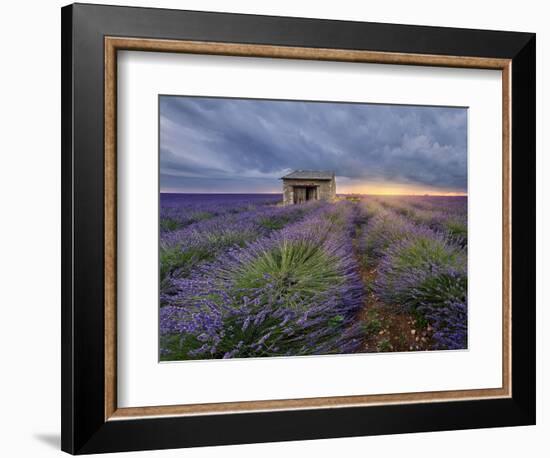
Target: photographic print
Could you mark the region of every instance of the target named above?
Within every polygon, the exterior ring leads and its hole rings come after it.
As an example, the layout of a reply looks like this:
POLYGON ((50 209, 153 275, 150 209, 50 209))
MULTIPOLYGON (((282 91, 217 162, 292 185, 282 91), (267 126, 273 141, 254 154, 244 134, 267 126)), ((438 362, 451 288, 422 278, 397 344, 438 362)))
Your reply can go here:
POLYGON ((170 361, 468 349, 467 259, 467 108, 315 101, 298 101, 159 95, 160 214, 159 219, 159 291, 160 361, 170 361))

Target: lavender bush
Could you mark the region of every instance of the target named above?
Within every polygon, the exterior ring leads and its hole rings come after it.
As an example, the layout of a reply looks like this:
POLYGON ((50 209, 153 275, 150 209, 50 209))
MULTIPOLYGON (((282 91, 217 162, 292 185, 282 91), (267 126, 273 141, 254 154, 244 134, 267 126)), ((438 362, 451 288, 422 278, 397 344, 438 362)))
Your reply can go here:
POLYGON ((256 210, 238 213, 226 213, 214 218, 192 224, 185 228, 167 233, 162 235, 160 245, 161 271, 161 279, 165 280, 169 277, 180 277, 189 275, 193 268, 200 263, 214 258, 225 250, 236 245, 243 247, 245 243, 266 235, 274 229, 283 227, 287 224, 298 219, 315 207, 315 203, 293 207, 263 206, 256 210))
POLYGON ((467 246, 467 203, 465 198, 461 197, 441 197, 436 200, 417 197, 412 197, 404 198, 402 197, 398 199, 394 198, 386 198, 382 203, 384 207, 402 216, 412 223, 426 226, 437 231, 445 233, 448 237, 452 238, 455 242, 463 247, 467 246))
POLYGON ((233 249, 216 262, 202 266, 193 278, 176 280, 180 292, 169 298, 170 304, 161 309, 161 332, 164 358, 171 359, 214 358, 345 353, 357 350, 360 343, 361 326, 353 320, 363 301, 363 288, 352 251, 350 233, 355 215, 351 206, 343 204, 321 208, 301 221, 239 249, 233 249))
POLYGON ((246 210, 250 211, 265 205, 273 205, 281 200, 281 196, 276 194, 272 195, 236 194, 177 194, 163 193, 160 197, 160 227, 161 233, 167 232, 183 228, 194 223, 225 214, 236 214, 246 210))
POLYGON ((467 287, 467 268, 465 251, 445 238, 443 234, 419 226, 413 228, 406 236, 388 248, 378 267, 378 276, 375 283, 375 293, 387 303, 398 305, 418 314, 436 329, 433 337, 436 343, 436 348, 446 348, 450 349, 465 348, 467 335, 466 331, 467 315, 466 311, 467 287))
POLYGON ((341 196, 336 203, 310 203, 283 207, 279 204, 281 197, 265 195, 189 196, 161 196, 160 289, 160 352, 162 360, 174 360, 334 354, 364 351, 365 329, 363 318, 368 296, 372 294, 397 313, 407 313, 434 329, 429 345, 434 349, 458 349, 467 347, 467 276, 466 261, 467 231, 466 198, 384 197, 341 196), (368 266, 369 280, 362 274, 368 266))
POLYGON ((388 248, 402 239, 416 229, 414 224, 396 213, 382 208, 378 208, 374 215, 370 218, 360 245, 364 263, 369 266, 375 265, 386 252, 388 248))

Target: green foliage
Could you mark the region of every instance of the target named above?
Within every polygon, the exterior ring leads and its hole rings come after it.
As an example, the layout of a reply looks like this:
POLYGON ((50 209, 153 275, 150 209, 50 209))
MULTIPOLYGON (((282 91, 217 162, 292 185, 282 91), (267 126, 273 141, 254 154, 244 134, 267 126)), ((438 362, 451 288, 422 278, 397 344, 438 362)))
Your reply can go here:
POLYGON ((388 213, 383 213, 376 219, 375 224, 368 225, 365 234, 363 249, 363 262, 365 266, 372 267, 376 265, 381 256, 383 256, 389 247, 406 237, 410 229, 406 224, 405 220, 388 213))
MULTIPOLYGON (((410 295, 406 302, 413 309, 424 304, 429 304, 434 307, 444 307, 448 301, 453 300, 466 301, 467 283, 467 276, 465 272, 460 274, 456 272, 452 274, 447 272, 443 272, 435 275, 428 276, 414 288, 413 294, 410 295)), ((424 326, 428 325, 419 313, 417 318, 424 326)))
POLYGON ((161 279, 165 278, 170 274, 177 273, 178 277, 187 276, 193 267, 202 262, 206 261, 213 260, 218 252, 231 246, 244 246, 246 242, 251 240, 256 237, 253 232, 246 230, 241 231, 233 230, 224 230, 224 231, 201 233, 196 237, 200 240, 196 244, 190 247, 183 247, 176 245, 167 248, 161 247, 160 255, 161 273, 161 279))
POLYGON ((343 322, 345 318, 341 315, 335 315, 328 320, 328 324, 331 328, 332 327, 338 328, 343 322))
POLYGON ((398 214, 408 219, 416 220, 416 215, 414 210, 410 208, 406 207, 401 207, 397 206, 392 209, 398 214))
POLYGON ((246 242, 254 238, 255 234, 246 230, 241 231, 233 230, 227 230, 223 231, 200 234, 203 239, 201 243, 208 247, 211 252, 217 251, 217 250, 235 245, 244 246, 246 242))
POLYGON ((175 246, 173 247, 161 249, 160 254, 160 275, 161 279, 165 279, 170 274, 177 270, 180 276, 188 273, 191 268, 199 262, 211 258, 211 252, 204 247, 196 247, 183 249, 179 246, 175 246))
POLYGON ((419 236, 413 242, 397 252, 394 258, 394 265, 396 269, 403 269, 418 268, 433 265, 451 266, 459 264, 464 261, 464 255, 461 251, 453 249, 441 240, 434 238, 419 236))
POLYGON ((418 327, 422 328, 426 328, 429 324, 424 315, 419 312, 416 308, 413 308, 412 313, 412 315, 414 318, 418 327))
POLYGON ((374 310, 369 310, 366 315, 364 322, 363 327, 365 334, 370 335, 375 335, 381 330, 383 326, 382 322, 379 317, 378 313, 374 310))
POLYGON ((161 353, 160 357, 160 361, 188 360, 197 359, 202 359, 202 356, 194 357, 189 352, 199 347, 202 343, 192 334, 178 334, 176 335, 170 335, 162 336, 161 341, 161 348, 165 349, 165 354, 161 353))
POLYGON ((456 240, 461 246, 465 246, 467 243, 467 235, 468 229, 466 223, 462 221, 451 219, 445 222, 445 228, 448 232, 452 239, 456 240))
POLYGON ((390 258, 384 261, 377 283, 377 292, 385 301, 399 304, 413 310, 422 304, 442 305, 449 300, 464 300, 467 289, 466 252, 455 245, 447 243, 443 238, 418 235, 417 237, 394 249, 390 258))
POLYGON ((279 216, 263 217, 258 220, 259 225, 269 230, 277 230, 281 229, 287 225, 291 220, 290 216, 286 215, 281 215, 279 216))
POLYGON ((204 211, 195 211, 191 213, 190 213, 189 217, 191 222, 196 222, 208 219, 214 216, 212 213, 204 211))
POLYGON ((380 340, 378 344, 378 350, 382 352, 388 352, 393 350, 393 347, 389 339, 390 338, 384 338, 380 340))
POLYGON ((162 218, 160 221, 160 229, 166 231, 173 231, 178 229, 182 227, 182 225, 178 220, 171 218, 162 218))
POLYGON ((274 247, 269 249, 250 262, 243 263, 239 270, 234 273, 236 279, 235 283, 238 289, 251 289, 263 287, 266 283, 267 277, 277 297, 285 298, 291 305, 297 298, 310 297, 324 291, 330 286, 341 283, 342 279, 333 267, 334 263, 324 252, 319 244, 301 240, 295 241, 283 240, 274 247))

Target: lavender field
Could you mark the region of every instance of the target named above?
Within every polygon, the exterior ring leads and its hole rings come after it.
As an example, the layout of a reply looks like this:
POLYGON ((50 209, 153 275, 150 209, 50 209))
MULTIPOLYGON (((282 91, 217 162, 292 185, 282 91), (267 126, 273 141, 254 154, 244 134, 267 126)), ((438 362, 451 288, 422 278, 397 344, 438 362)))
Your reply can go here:
POLYGON ((467 349, 467 197, 461 197, 340 195, 334 203, 314 201, 296 205, 281 206, 281 194, 161 194, 160 235, 160 358, 164 361, 200 359, 290 356, 395 351, 467 349))

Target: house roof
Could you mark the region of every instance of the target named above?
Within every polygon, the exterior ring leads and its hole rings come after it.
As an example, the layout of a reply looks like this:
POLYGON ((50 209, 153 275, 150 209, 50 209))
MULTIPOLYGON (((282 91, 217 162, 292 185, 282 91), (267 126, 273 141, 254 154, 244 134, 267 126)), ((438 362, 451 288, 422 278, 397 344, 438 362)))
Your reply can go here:
POLYGON ((330 180, 334 178, 334 172, 325 170, 296 170, 282 177, 282 179, 305 179, 326 180, 330 180))

